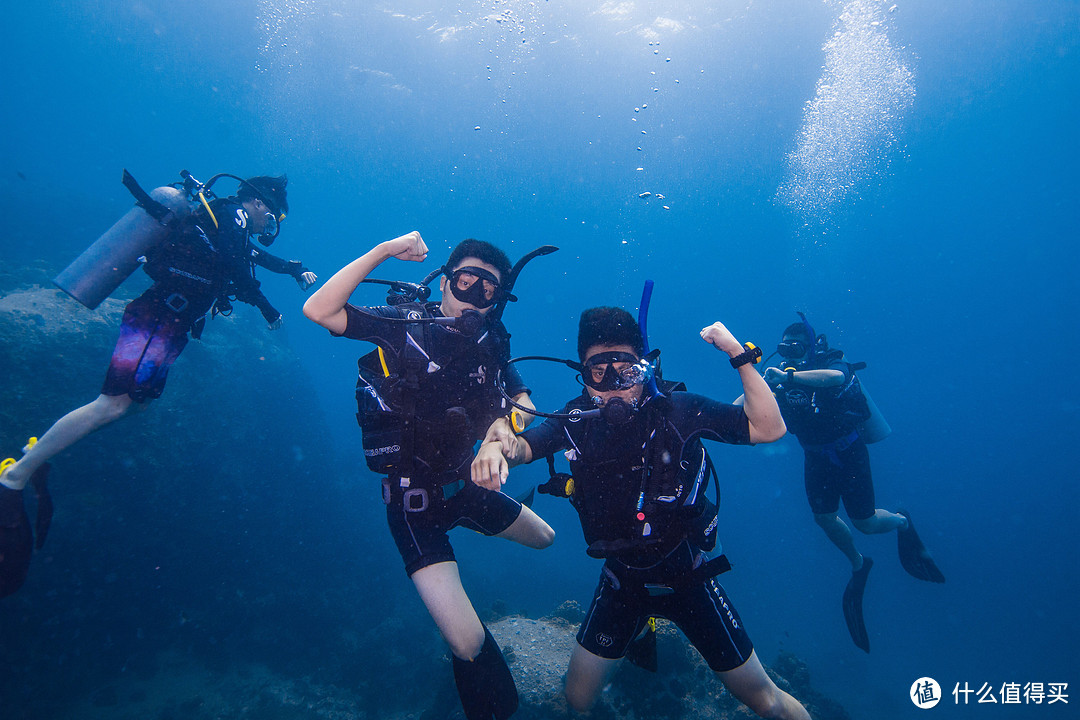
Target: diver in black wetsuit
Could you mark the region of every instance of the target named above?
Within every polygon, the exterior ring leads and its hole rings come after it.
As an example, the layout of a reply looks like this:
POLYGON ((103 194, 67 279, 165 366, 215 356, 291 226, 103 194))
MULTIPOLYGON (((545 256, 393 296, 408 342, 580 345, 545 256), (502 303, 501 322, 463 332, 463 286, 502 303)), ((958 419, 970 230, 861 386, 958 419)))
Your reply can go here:
MULTIPOLYGON (((468 239, 456 247, 442 270, 440 302, 357 308, 347 302, 355 289, 377 266, 391 258, 414 262, 426 260, 427 248, 418 231, 379 244, 335 274, 304 305, 305 316, 339 336, 374 343, 378 349, 361 359, 357 394, 365 455, 370 469, 382 475, 388 524, 412 582, 451 650, 454 675, 465 714, 469 720, 504 720, 518 708, 516 686, 498 645, 479 618, 463 588, 448 531, 458 525, 540 549, 552 544, 553 530, 530 509, 498 490, 481 488, 468 480, 475 442, 510 443, 514 437, 508 414, 495 384, 496 371, 509 357, 509 337, 497 316, 511 269, 504 252, 487 243, 468 239)), ((528 390, 516 372, 505 378, 506 390, 519 404, 529 405, 528 390)))
POLYGON ((873 559, 858 552, 851 530, 838 514, 841 498, 854 528, 867 535, 897 531, 901 564, 914 578, 941 583, 945 578, 923 546, 906 511, 893 513, 876 507, 867 443, 881 438, 868 437, 864 425, 873 415, 855 371, 864 366, 847 363, 841 350, 830 347, 824 335, 817 335, 803 315, 801 322, 787 326, 776 351, 784 360, 784 368, 768 367, 763 378, 772 387, 787 426, 804 448, 804 473, 806 494, 816 522, 852 564, 853 573, 843 596, 843 610, 852 639, 859 648, 869 653, 869 641, 862 614, 862 596, 873 559))
POLYGON ((686 392, 646 394, 650 354, 643 359, 643 334, 627 311, 616 308, 594 308, 582 314, 577 345, 584 392, 538 427, 526 431, 509 444, 496 439, 483 444, 472 467, 473 481, 486 487, 499 487, 511 467, 566 449, 573 480, 553 477, 567 485, 546 490, 569 498, 578 512, 590 555, 606 559, 592 605, 580 629, 566 676, 565 694, 570 707, 583 712, 592 706, 628 647, 652 616, 664 616, 678 625, 733 695, 763 717, 809 719, 807 711, 792 697, 778 688, 764 671, 737 611, 714 576, 728 568, 722 555, 709 561, 704 554, 714 543, 715 522, 700 526, 711 464, 700 441, 704 439, 739 444, 776 441, 786 430, 769 388, 751 366, 761 351, 740 344, 720 322, 701 330, 701 338, 729 356, 744 385, 746 401, 742 408, 686 392))
MULTIPOLYGON (((95 400, 63 416, 38 440, 32 439, 17 462, 12 457, 0 463, 0 485, 20 493, 31 478, 40 497, 48 470, 47 460, 90 433, 126 415, 136 405, 161 397, 170 367, 187 344, 189 336, 198 337, 210 309, 228 312, 229 302, 234 299, 257 306, 271 330, 281 327, 282 316, 261 292, 253 271, 255 264, 292 276, 306 290, 317 278, 298 261, 286 262, 255 248, 252 237, 267 245, 274 239, 287 210, 286 178, 261 176, 242 181, 235 197, 221 198, 199 207, 191 216, 177 222, 163 242, 148 254, 144 269, 155 283, 125 308, 121 329, 100 395, 95 400)), ((19 564, 24 552, 6 552, 0 543, 0 577, 19 564)), ((10 538, 26 538, 21 528, 13 526, 10 538)), ((7 514, 13 522, 21 516, 13 510, 7 514)), ((14 500, 9 496, 5 504, 14 509, 14 500)), ((38 542, 44 541, 44 532, 38 531, 38 542)), ((22 541, 16 547, 27 548, 22 541)))

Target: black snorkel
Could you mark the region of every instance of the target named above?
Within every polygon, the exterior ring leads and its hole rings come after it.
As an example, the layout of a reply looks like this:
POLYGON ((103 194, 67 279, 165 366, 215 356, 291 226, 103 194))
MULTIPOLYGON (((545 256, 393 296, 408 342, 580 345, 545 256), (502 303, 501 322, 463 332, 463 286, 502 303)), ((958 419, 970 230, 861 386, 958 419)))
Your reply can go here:
POLYGON ((507 303, 513 301, 517 301, 517 297, 511 294, 517 279, 522 269, 533 259, 537 257, 550 254, 558 250, 558 247, 551 245, 544 245, 528 253, 516 262, 503 282, 501 288, 502 295, 488 314, 492 321, 497 321, 501 319, 507 303))
MULTIPOLYGON (((433 317, 425 318, 416 313, 416 317, 394 318, 365 313, 369 316, 388 323, 406 323, 411 324, 424 323, 448 326, 467 336, 477 335, 486 323, 499 320, 507 302, 518 300, 510 293, 518 277, 525 265, 535 257, 552 253, 558 250, 557 246, 545 245, 532 251, 520 259, 512 268, 500 289, 502 294, 500 298, 485 315, 471 309, 464 310, 460 317, 433 317)), ((392 306, 408 303, 426 303, 431 295, 430 283, 448 270, 445 265, 433 270, 418 283, 370 278, 363 279, 361 283, 379 284, 388 286, 386 304, 392 306)))

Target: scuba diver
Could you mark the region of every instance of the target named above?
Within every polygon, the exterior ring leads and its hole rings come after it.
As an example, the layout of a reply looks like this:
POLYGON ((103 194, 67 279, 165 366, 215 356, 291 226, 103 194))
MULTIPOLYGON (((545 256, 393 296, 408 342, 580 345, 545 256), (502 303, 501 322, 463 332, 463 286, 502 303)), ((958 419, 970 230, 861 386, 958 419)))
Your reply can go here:
MULTIPOLYGON (((529 508, 498 490, 481 488, 468 480, 476 441, 510 443, 514 436, 507 409, 496 386, 497 369, 509 358, 509 337, 500 318, 519 270, 530 258, 554 249, 547 245, 522 259, 513 269, 504 252, 486 242, 466 239, 453 250, 446 263, 419 285, 393 283, 387 306, 358 308, 347 301, 362 281, 375 282, 367 276, 390 257, 409 262, 424 262, 429 249, 417 231, 380 243, 339 271, 305 302, 304 315, 337 336, 374 343, 378 347, 360 359, 357 396, 364 454, 369 468, 382 476, 382 495, 389 527, 408 574, 451 651, 453 674, 467 720, 504 720, 518 708, 517 688, 498 644, 478 616, 463 587, 448 531, 459 525, 487 535, 505 538, 539 550, 552 544, 555 532, 529 508), (426 303, 427 283, 440 275, 441 301, 426 303)), ((524 407, 530 406, 529 391, 516 371, 505 374, 505 391, 524 407)))
POLYGON ((783 358, 782 368, 767 367, 763 377, 773 390, 785 422, 803 448, 805 489, 816 522, 851 563, 853 572, 843 595, 843 609, 848 629, 856 646, 869 653, 869 641, 863 617, 862 598, 873 560, 857 550, 850 527, 837 515, 841 499, 854 528, 867 535, 897 531, 899 558, 904 569, 916 579, 943 584, 945 579, 920 539, 907 511, 890 512, 876 507, 867 444, 882 440, 891 431, 855 374, 866 363, 847 363, 842 350, 830 347, 825 336, 816 334, 803 313, 799 313, 801 320, 786 327, 776 351, 783 358))
MULTIPOLYGON (((210 183, 197 183, 186 172, 181 174, 200 203, 192 211, 178 188, 159 188, 182 200, 169 208, 141 189, 125 170, 125 183, 136 197, 137 206, 56 279, 57 284, 89 307, 95 306, 127 276, 117 276, 115 259, 102 260, 101 246, 148 245, 142 266, 155 283, 125 308, 120 333, 99 397, 62 417, 39 439, 31 438, 20 459, 9 458, 0 463, 0 486, 20 494, 30 478, 39 498, 38 544, 45 540, 41 525, 48 460, 90 433, 128 414, 133 409, 161 396, 170 367, 192 337, 199 338, 208 314, 229 313, 234 299, 257 306, 271 330, 281 327, 282 316, 261 292, 253 270, 256 264, 294 277, 304 290, 318 279, 298 261, 285 262, 255 247, 252 238, 267 246, 275 237, 288 209, 285 176, 236 178, 240 184, 235 197, 216 198, 209 189, 210 183)), ((29 559, 21 505, 4 491, 2 501, 13 529, 4 543, 15 552, 0 550, 0 586, 20 585, 29 559)), ((139 266, 135 256, 131 258, 131 268, 139 266)), ((51 501, 45 504, 51 518, 51 501)))
POLYGON ((602 307, 586 310, 580 318, 577 347, 580 362, 537 357, 515 358, 508 366, 525 359, 557 360, 579 371, 584 391, 557 413, 533 412, 548 419, 507 443, 500 437, 482 445, 472 466, 473 482, 494 489, 504 482, 510 467, 547 457, 553 478, 539 490, 569 499, 578 513, 590 556, 605 560, 593 601, 580 628, 566 675, 565 696, 572 709, 583 712, 591 708, 630 645, 655 616, 667 617, 680 628, 732 694, 761 717, 809 720, 809 715, 798 701, 777 687, 764 670, 736 610, 715 577, 731 567, 723 555, 709 559, 706 553, 715 547, 716 508, 706 496, 710 476, 716 475, 701 440, 738 444, 772 442, 784 436, 785 426, 770 390, 752 366, 762 352, 751 344, 742 345, 719 321, 701 331, 701 338, 729 356, 743 383, 746 400, 742 408, 683 391, 656 376, 657 351, 647 352, 643 313, 639 322, 621 308, 602 307), (554 473, 554 452, 563 450, 570 462, 571 474, 554 473))

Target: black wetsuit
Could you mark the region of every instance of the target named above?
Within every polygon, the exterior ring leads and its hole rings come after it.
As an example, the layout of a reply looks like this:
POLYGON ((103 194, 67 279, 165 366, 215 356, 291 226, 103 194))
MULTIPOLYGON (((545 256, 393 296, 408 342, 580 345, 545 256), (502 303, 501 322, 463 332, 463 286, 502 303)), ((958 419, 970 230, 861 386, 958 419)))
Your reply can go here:
MULTIPOLYGON (((651 616, 663 616, 676 623, 715 671, 727 671, 744 664, 754 647, 725 591, 715 578, 696 575, 706 557, 696 544, 692 503, 707 487, 708 473, 701 439, 738 444, 749 444, 749 422, 742 408, 720 403, 696 394, 675 392, 647 402, 628 425, 613 426, 598 417, 585 420, 551 419, 523 433, 535 459, 565 449, 575 483, 570 499, 578 513, 591 555, 606 557, 596 594, 576 639, 587 651, 604 658, 620 658, 651 616)), ((561 413, 593 407, 584 395, 570 402, 561 413)))
MULTIPOLYGON (((426 566, 456 559, 446 533, 458 524, 490 536, 502 532, 518 517, 522 505, 505 494, 481 488, 470 481, 470 467, 475 445, 495 419, 508 412, 494 383, 497 369, 509 356, 509 338, 500 323, 489 324, 473 338, 439 325, 382 322, 377 317, 440 316, 436 303, 425 305, 407 305, 358 308, 346 304, 347 324, 343 337, 375 343, 384 351, 381 360, 376 352, 361 359, 362 377, 359 393, 365 393, 364 375, 373 372, 381 379, 383 362, 396 380, 379 386, 388 413, 380 424, 363 422, 365 454, 372 469, 386 474, 383 485, 389 527, 410 575, 426 566)), ((512 397, 528 390, 513 367, 504 374, 505 389, 512 397)))
POLYGON ((829 369, 842 372, 845 378, 838 386, 816 387, 785 381, 774 387, 774 393, 787 427, 798 439, 804 450, 804 478, 807 497, 814 514, 829 514, 837 512, 842 498, 849 517, 856 520, 868 518, 875 514, 875 500, 867 445, 859 435, 858 428, 871 415, 858 379, 839 351, 834 351, 798 370, 829 369))
MULTIPOLYGON (((144 269, 155 282, 152 287, 126 306, 120 334, 101 393, 112 396, 127 394, 139 402, 159 397, 163 390, 169 369, 188 342, 188 333, 220 298, 230 296, 257 307, 269 324, 281 317, 260 290, 254 274, 256 260, 278 273, 271 261, 253 256, 246 210, 235 199, 225 198, 210 203, 217 227, 203 208, 174 228, 169 235, 148 257, 144 269)), ((291 266, 283 271, 292 274, 291 266)), ((278 261, 284 267, 290 264, 278 261)))

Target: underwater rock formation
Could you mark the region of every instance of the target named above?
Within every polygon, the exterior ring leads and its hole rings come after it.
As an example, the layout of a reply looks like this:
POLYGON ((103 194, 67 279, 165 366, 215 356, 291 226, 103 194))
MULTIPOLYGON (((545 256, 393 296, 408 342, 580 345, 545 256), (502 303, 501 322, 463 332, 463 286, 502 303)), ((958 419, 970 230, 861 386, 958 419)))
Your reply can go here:
MULTIPOLYGON (((308 642, 309 628, 292 620, 302 615, 310 621, 335 612, 328 594, 341 552, 355 573, 367 567, 354 545, 357 461, 326 442, 327 430, 312 383, 300 362, 279 337, 269 333, 257 312, 240 309, 231 317, 211 320, 201 342, 192 341, 174 366, 162 399, 90 436, 54 458, 50 484, 56 509, 47 544, 33 557, 26 584, 0 606, 0 692, 8 719, 49 716, 50 703, 58 705, 141 663, 146 667, 162 648, 182 649, 207 657, 265 653, 280 664, 318 655, 308 642)), ((42 435, 58 417, 98 396, 119 327, 125 300, 111 299, 91 312, 37 278, 39 285, 15 284, 10 276, 0 278, 0 457, 16 456, 29 435, 42 435)))
MULTIPOLYGON (((595 719, 645 720, 694 718, 718 720, 753 717, 752 713, 729 694, 704 661, 672 623, 659 619, 657 625, 657 650, 658 672, 652 673, 625 662, 620 665, 610 685, 602 694, 591 716, 595 719)), ((510 616, 489 624, 491 631, 502 647, 517 684, 522 706, 515 718, 525 720, 571 716, 562 695, 563 678, 570 655, 576 643, 577 622, 568 621, 564 615, 573 614, 575 603, 569 601, 552 615, 538 620, 510 616)), ((795 655, 784 653, 775 667, 766 669, 777 684, 802 702, 815 720, 849 720, 849 716, 839 704, 821 695, 810 686, 808 669, 795 655)))

